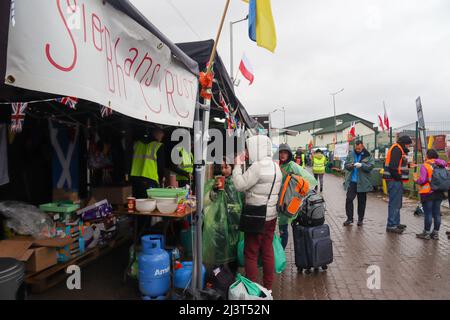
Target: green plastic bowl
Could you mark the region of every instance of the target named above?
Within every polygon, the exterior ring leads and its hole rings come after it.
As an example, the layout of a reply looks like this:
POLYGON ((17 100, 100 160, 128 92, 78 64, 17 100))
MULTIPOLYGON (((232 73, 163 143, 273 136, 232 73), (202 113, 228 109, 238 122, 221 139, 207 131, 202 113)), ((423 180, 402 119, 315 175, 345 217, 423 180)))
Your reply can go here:
POLYGON ((153 188, 147 190, 147 194, 149 198, 175 198, 183 196, 186 194, 186 189, 180 188, 167 188, 169 189, 161 188, 153 188))

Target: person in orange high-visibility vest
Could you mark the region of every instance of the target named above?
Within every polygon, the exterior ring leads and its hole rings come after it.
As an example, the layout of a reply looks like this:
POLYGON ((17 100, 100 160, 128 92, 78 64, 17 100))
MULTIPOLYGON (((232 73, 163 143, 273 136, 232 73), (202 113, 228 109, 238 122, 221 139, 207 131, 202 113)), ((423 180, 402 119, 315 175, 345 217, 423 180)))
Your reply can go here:
POLYGON ((420 176, 416 173, 414 176, 414 180, 419 186, 419 193, 424 213, 424 229, 422 233, 415 235, 419 238, 428 240, 429 239, 439 239, 439 231, 441 223, 441 212, 440 210, 442 201, 445 197, 443 192, 432 190, 431 183, 434 168, 438 166, 445 168, 446 164, 444 160, 439 159, 438 153, 433 149, 429 149, 427 153, 426 161, 422 166, 420 170, 420 176), (431 227, 434 221, 433 231, 431 231, 431 227))
POLYGON ((403 188, 403 183, 409 181, 409 173, 407 155, 409 148, 412 143, 410 136, 402 136, 398 138, 397 143, 393 144, 388 151, 384 168, 383 178, 387 181, 388 187, 388 194, 389 198, 387 226, 386 231, 400 234, 404 232, 406 225, 400 224, 400 209, 402 208, 403 188))

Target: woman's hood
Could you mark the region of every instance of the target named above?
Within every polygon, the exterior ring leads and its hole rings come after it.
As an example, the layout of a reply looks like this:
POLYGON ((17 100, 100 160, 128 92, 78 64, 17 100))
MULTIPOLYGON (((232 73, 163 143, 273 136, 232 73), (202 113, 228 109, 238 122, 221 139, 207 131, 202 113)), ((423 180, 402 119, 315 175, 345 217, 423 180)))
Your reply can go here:
POLYGON ((271 159, 273 155, 272 148, 272 142, 270 138, 266 136, 262 135, 251 136, 247 141, 247 145, 249 157, 250 162, 260 161, 265 158, 270 157, 271 159))

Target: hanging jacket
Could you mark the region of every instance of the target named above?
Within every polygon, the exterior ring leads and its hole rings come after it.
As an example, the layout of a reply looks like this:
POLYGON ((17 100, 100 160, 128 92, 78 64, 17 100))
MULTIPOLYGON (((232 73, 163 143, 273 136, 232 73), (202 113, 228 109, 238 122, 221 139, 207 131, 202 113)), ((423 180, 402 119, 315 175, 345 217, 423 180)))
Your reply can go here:
POLYGON ((325 172, 325 168, 327 163, 327 159, 326 158, 323 154, 319 153, 320 154, 315 154, 313 158, 313 173, 316 174, 324 174, 325 172))
POLYGON ((249 156, 250 166, 244 174, 242 171, 242 165, 235 165, 233 172, 233 181, 237 191, 245 191, 245 203, 251 205, 258 206, 267 204, 267 208, 266 221, 270 221, 277 218, 277 213, 276 204, 277 206, 279 192, 281 188, 282 174, 279 167, 272 159, 272 140, 266 136, 259 135, 247 138, 247 145, 249 156), (268 202, 269 190, 270 192, 275 172, 276 174, 275 183, 269 200, 268 202))

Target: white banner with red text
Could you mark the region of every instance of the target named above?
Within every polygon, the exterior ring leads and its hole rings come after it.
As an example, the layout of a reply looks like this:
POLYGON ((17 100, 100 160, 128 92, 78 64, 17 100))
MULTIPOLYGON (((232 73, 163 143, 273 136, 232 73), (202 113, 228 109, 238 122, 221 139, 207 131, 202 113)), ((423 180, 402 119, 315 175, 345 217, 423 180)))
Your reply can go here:
POLYGON ((60 95, 75 97, 95 102, 108 107, 115 111, 140 120, 173 126, 192 127, 198 84, 196 76, 189 72, 172 55, 169 48, 155 36, 126 15, 102 0, 43 0, 37 1, 15 0, 14 23, 10 22, 8 44, 7 67, 5 83, 13 86, 60 95))

